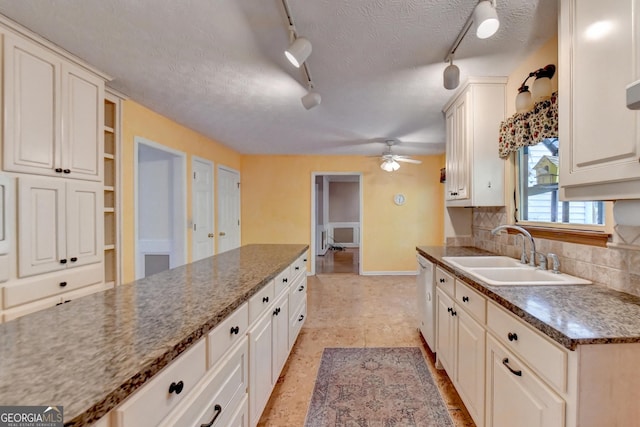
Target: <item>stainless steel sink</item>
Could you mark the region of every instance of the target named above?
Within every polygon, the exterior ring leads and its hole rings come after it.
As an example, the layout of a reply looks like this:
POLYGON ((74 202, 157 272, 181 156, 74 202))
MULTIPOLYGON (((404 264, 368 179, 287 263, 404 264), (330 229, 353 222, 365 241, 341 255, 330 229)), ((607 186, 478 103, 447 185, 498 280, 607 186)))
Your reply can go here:
POLYGON ((550 271, 537 269, 528 265, 522 264, 517 260, 509 257, 493 256, 481 257, 483 256, 470 256, 468 257, 443 257, 443 260, 485 283, 494 286, 524 286, 547 285, 574 285, 591 284, 591 281, 562 273, 556 274, 550 271))

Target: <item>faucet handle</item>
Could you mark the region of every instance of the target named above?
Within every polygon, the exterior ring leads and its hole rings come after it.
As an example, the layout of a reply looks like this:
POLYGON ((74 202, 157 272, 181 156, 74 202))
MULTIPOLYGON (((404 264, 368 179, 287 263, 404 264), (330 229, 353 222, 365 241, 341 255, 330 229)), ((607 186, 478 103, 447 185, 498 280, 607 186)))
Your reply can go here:
POLYGON ((547 257, 545 254, 538 252, 533 253, 538 260, 539 269, 543 270, 547 270, 547 257))
POLYGON ((560 261, 558 255, 554 253, 549 253, 547 256, 549 257, 552 263, 552 273, 559 274, 560 274, 559 267, 560 269, 560 261))

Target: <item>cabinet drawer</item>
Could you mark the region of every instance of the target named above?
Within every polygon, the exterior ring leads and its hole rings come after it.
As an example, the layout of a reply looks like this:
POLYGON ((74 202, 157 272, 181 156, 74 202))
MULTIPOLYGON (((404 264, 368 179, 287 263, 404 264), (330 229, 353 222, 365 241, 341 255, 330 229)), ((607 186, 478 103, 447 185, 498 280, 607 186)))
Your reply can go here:
POLYGON ((459 280, 455 280, 455 298, 456 302, 479 321, 484 324, 486 320, 486 298, 478 292, 459 280))
POLYGON ((275 298, 275 290, 274 281, 272 280, 254 295, 250 298, 249 303, 249 325, 255 322, 258 318, 273 302, 275 298))
POLYGON ((291 269, 294 265, 291 265, 278 274, 275 279, 275 294, 276 296, 285 290, 288 290, 289 286, 292 282, 291 281, 291 269))
POLYGON ((292 276, 294 279, 299 275, 303 274, 306 275, 307 265, 307 255, 306 253, 302 255, 293 263, 292 267, 292 276))
POLYGON ((306 275, 302 276, 299 276, 297 280, 293 283, 290 289, 289 294, 290 306, 292 310, 296 310, 299 306, 302 300, 306 299, 307 288, 307 284, 306 275))
POLYGON ((208 346, 207 361, 208 359, 207 368, 211 369, 221 358, 235 343, 240 341, 246 334, 248 326, 248 305, 246 302, 233 312, 229 317, 219 324, 208 334, 207 341, 208 346))
POLYGON ((504 346, 518 355, 535 370, 551 385, 560 391, 566 391, 567 365, 567 353, 563 350, 526 324, 493 303, 489 303, 487 317, 487 325, 504 346))
POLYGON ((197 383, 204 377, 206 370, 206 340, 203 339, 172 362, 115 410, 116 420, 116 427, 137 427, 156 426, 162 421, 164 417, 189 395, 194 389, 197 383), (183 388, 180 393, 175 392, 169 392, 171 385, 179 385, 182 381, 183 388))
POLYGON ((439 267, 436 268, 436 285, 452 297, 454 294, 454 286, 455 281, 453 276, 445 271, 439 267))
POLYGON ((162 422, 161 427, 175 427, 198 426, 209 423, 216 417, 212 427, 221 427, 226 426, 236 410, 245 398, 248 385, 248 340, 244 335, 242 340, 232 353, 218 364, 216 368, 208 374, 206 379, 199 384, 191 395, 192 399, 186 401, 166 419, 162 422))
POLYGON ((79 267, 55 273, 49 274, 44 277, 38 276, 31 278, 20 280, 4 286, 4 308, 9 308, 37 300, 95 284, 101 282, 103 278, 103 263, 83 267, 79 267))
POLYGON ((290 350, 293 346, 306 319, 306 300, 300 307, 295 309, 294 314, 290 317, 289 324, 289 348, 290 350))
POLYGON ((0 283, 5 282, 9 280, 9 255, 4 254, 6 255, 0 255, 0 283))

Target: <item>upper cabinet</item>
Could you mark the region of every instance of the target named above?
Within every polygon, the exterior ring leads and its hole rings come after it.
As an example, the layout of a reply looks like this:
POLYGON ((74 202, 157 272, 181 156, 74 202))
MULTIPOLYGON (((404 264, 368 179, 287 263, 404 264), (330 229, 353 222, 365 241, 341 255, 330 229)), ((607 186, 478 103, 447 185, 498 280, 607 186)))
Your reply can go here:
POLYGON ((3 36, 4 56, 3 78, 5 114, 3 163, 5 170, 14 172, 64 177, 96 181, 102 181, 103 165, 102 155, 103 151, 104 95, 104 79, 66 60, 49 50, 21 37, 6 32, 3 36))
POLYGON ((603 200, 640 198, 640 114, 626 107, 626 86, 640 78, 640 25, 640 0, 621 0, 613 2, 604 2, 596 0, 560 0, 559 65, 559 102, 560 176, 559 181, 566 200, 603 200))
POLYGON ((485 78, 471 78, 461 87, 443 109, 446 123, 446 184, 445 197, 447 206, 504 206, 504 161, 498 157, 499 124, 505 119, 505 86, 507 79, 502 77, 487 77, 485 78))

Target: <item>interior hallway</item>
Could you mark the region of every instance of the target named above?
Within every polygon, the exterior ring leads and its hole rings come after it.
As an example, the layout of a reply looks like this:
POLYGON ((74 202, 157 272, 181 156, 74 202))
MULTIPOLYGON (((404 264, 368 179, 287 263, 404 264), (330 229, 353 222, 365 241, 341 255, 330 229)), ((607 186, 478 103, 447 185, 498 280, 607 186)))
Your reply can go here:
POLYGON ((346 273, 359 274, 359 248, 345 248, 342 250, 329 250, 322 256, 316 256, 316 274, 327 274, 346 273))
POLYGON ((329 274, 308 277, 308 298, 307 319, 262 416, 259 426, 278 427, 302 427, 313 390, 322 352, 325 347, 380 347, 413 346, 421 348, 426 357, 428 366, 442 394, 457 427, 475 426, 444 371, 437 371, 434 366, 434 356, 427 348, 417 329, 416 312, 417 314, 415 276, 361 276, 350 274, 329 274))

